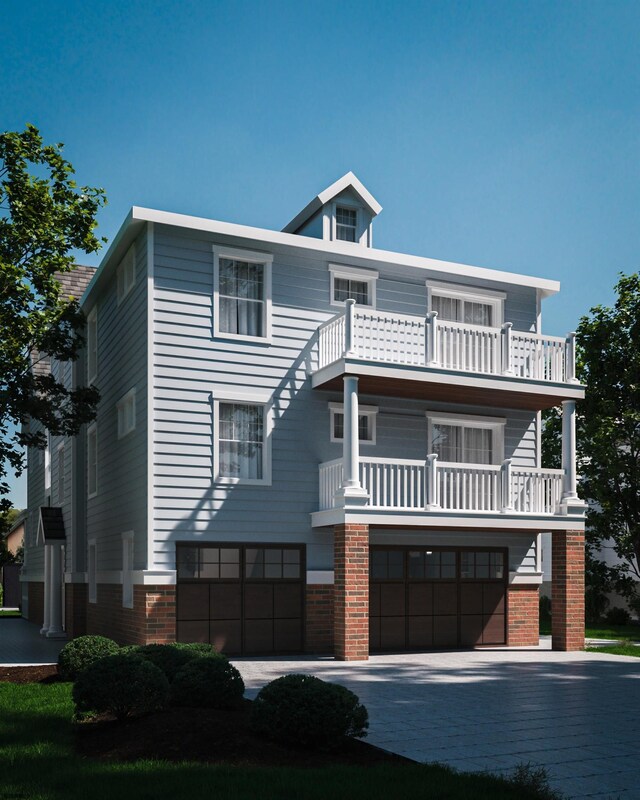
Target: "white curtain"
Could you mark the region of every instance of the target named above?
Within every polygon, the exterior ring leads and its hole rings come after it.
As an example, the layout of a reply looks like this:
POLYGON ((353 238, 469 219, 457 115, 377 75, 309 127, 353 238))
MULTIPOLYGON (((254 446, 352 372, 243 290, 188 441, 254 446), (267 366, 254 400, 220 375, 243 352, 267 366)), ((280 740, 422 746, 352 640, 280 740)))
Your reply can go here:
POLYGON ((219 468, 221 476, 254 479, 263 479, 263 410, 261 406, 227 403, 221 403, 219 407, 219 468))

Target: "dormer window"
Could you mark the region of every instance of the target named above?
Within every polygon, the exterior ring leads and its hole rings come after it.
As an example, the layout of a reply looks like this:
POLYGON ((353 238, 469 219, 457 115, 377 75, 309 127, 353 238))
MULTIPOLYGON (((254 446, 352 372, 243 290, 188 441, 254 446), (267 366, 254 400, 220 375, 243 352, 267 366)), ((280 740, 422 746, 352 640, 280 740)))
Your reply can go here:
POLYGON ((337 240, 352 242, 356 242, 357 212, 355 209, 337 206, 336 211, 336 236, 337 240))

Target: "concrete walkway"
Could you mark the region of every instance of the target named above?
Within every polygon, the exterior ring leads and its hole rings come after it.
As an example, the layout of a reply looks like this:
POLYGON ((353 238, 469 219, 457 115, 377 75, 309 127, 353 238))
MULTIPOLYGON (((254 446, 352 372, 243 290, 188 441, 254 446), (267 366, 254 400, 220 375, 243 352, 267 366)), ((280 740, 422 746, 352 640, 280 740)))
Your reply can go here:
POLYGON ((368 708, 370 717, 368 742, 418 761, 443 762, 463 771, 509 772, 519 763, 545 766, 553 787, 573 798, 640 800, 640 782, 637 771, 640 755, 640 659, 597 653, 552 653, 547 640, 540 648, 525 648, 376 656, 365 662, 346 663, 325 659, 233 659, 245 679, 249 696, 254 697, 261 686, 278 676, 293 672, 310 673, 342 684, 354 691, 368 708))
POLYGON ((38 626, 21 618, 0 617, 0 666, 39 665, 57 663, 58 654, 65 641, 47 639, 39 634, 38 626))

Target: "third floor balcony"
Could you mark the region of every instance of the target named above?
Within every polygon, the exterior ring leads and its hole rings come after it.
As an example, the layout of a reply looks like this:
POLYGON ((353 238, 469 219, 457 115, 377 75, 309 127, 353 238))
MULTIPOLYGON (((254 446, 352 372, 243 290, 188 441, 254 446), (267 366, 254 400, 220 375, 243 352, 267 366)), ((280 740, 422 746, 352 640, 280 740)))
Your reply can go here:
POLYGON ((583 398, 583 388, 575 378, 575 333, 562 338, 515 330, 509 321, 499 328, 440 320, 436 312, 430 312, 424 317, 394 314, 356 306, 353 301, 347 301, 346 309, 318 328, 316 344, 316 368, 312 380, 315 388, 340 389, 340 377, 347 373, 360 376, 361 392, 397 396, 428 396, 432 399, 471 402, 488 405, 496 404, 496 391, 501 391, 501 405, 537 410, 553 406, 566 399, 583 398))

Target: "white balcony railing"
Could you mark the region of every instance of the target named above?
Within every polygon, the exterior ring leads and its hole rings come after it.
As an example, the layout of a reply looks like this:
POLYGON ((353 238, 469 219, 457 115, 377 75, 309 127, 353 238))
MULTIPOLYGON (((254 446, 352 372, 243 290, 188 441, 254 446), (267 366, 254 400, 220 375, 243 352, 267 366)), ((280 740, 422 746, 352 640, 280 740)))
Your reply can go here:
POLYGON ((574 382, 575 359, 574 352, 574 334, 569 334, 566 339, 512 330, 511 322, 496 328, 438 320, 436 312, 430 312, 425 318, 385 313, 357 307, 348 301, 345 311, 322 325, 318 331, 318 370, 346 357, 406 366, 438 368, 490 375, 504 375, 518 378, 554 382, 574 382))
MULTIPOLYGON (((475 465, 438 462, 436 455, 429 455, 425 461, 381 458, 359 458, 359 480, 369 496, 366 508, 373 510, 419 511, 438 511, 552 515, 557 514, 562 495, 563 470, 513 467, 509 459, 501 465, 475 465)), ((319 464, 320 511, 336 507, 335 495, 342 483, 342 458, 319 464)))

